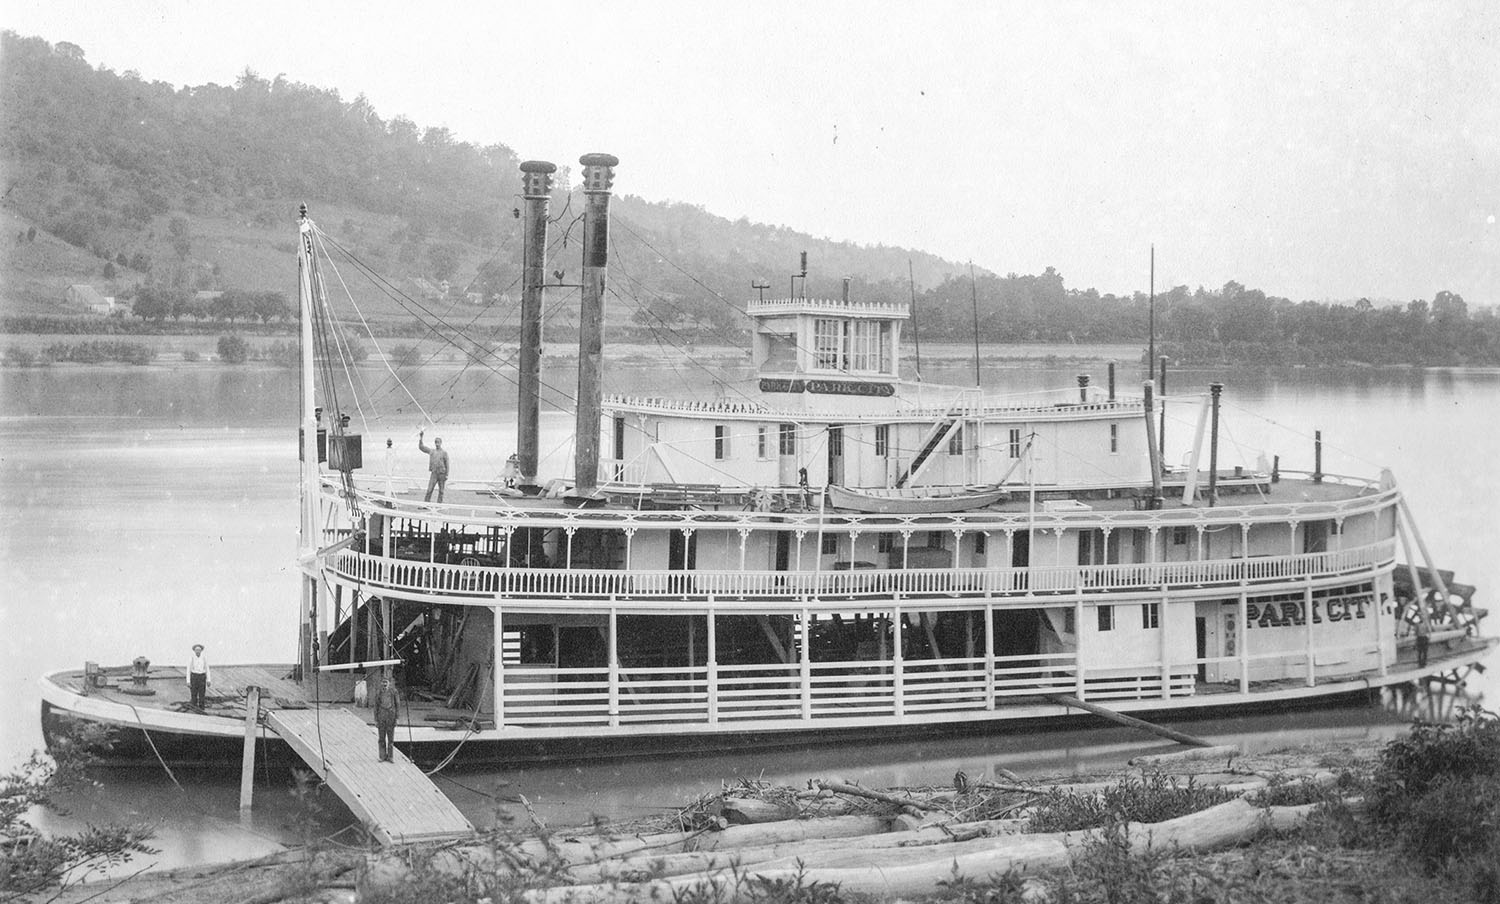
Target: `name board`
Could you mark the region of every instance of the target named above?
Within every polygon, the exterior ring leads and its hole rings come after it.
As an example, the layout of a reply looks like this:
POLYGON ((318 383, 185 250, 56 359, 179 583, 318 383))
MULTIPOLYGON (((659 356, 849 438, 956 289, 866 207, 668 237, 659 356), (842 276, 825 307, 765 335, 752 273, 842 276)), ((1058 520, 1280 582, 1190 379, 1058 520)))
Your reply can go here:
MULTIPOLYGON (((1364 593, 1322 598, 1314 598, 1311 602, 1311 616, 1313 624, 1332 623, 1365 619, 1376 603, 1373 593, 1364 593)), ((1304 626, 1306 622, 1305 606, 1303 600, 1286 600, 1261 603, 1247 602, 1247 628, 1260 628, 1294 626, 1304 626)))
POLYGON ((894 396, 894 385, 887 383, 873 383, 847 380, 763 378, 758 382, 761 392, 810 393, 883 397, 894 396))

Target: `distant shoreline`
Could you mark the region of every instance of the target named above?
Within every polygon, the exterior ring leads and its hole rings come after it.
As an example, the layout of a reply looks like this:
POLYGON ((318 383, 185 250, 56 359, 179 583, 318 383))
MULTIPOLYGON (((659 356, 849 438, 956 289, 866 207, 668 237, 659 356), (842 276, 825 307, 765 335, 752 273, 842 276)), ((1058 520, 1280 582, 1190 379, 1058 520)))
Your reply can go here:
MULTIPOLYGON (((251 348, 251 359, 237 364, 220 360, 216 350, 218 334, 136 334, 112 336, 0 333, 0 353, 6 370, 78 369, 83 368, 150 370, 233 368, 249 370, 286 370, 290 368, 266 356, 271 345, 295 343, 295 338, 244 335, 251 348), (52 361, 37 360, 48 345, 106 341, 144 346, 154 352, 149 363, 52 361), (11 360, 13 348, 35 358, 23 364, 11 360)), ((1132 344, 1081 344, 980 343, 980 357, 984 365, 1054 364, 1115 362, 1126 367, 1144 368, 1144 349, 1132 344)), ((700 345, 690 342, 675 346, 625 342, 605 345, 605 359, 611 363, 647 365, 685 360, 722 365, 750 364, 748 348, 716 344, 700 345)), ((1173 362, 1173 369, 1194 371, 1227 368, 1426 370, 1438 372, 1496 372, 1500 367, 1489 365, 1418 364, 1401 363, 1379 364, 1341 360, 1313 364, 1251 361, 1173 362)), ((418 349, 421 363, 396 369, 444 371, 468 366, 456 349, 445 349, 433 340, 381 339, 357 367, 385 369, 392 350, 402 346, 418 349)), ((974 347, 965 343, 935 342, 923 346, 923 367, 968 365, 973 359, 974 347)), ((552 341, 545 344, 544 362, 564 364, 576 361, 576 351, 569 341, 552 341)), ((505 344, 494 348, 495 360, 508 361, 515 356, 515 345, 505 344)), ((917 360, 909 348, 903 358, 904 370, 910 370, 917 360)))

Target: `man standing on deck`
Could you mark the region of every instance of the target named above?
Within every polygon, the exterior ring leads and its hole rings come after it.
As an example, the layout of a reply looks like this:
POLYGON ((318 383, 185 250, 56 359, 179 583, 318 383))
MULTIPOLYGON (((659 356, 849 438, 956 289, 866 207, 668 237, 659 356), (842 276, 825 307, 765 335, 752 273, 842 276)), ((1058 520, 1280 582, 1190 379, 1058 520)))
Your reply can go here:
POLYGON ((187 669, 187 682, 190 688, 191 699, 190 704, 193 708, 201 711, 204 707, 206 702, 206 688, 211 682, 210 669, 203 652, 205 648, 202 644, 196 644, 192 646, 193 653, 187 669))
POLYGON ((397 719, 397 710, 398 702, 395 688, 388 667, 382 681, 381 687, 376 696, 374 706, 374 712, 378 734, 379 756, 380 761, 389 762, 393 760, 394 731, 397 719))
POLYGON ((443 502, 445 487, 449 471, 449 459, 448 454, 442 447, 442 438, 435 438, 433 447, 429 448, 424 441, 424 431, 419 430, 419 450, 429 455, 429 466, 430 478, 424 501, 430 501, 435 487, 437 491, 437 499, 439 503, 443 502))

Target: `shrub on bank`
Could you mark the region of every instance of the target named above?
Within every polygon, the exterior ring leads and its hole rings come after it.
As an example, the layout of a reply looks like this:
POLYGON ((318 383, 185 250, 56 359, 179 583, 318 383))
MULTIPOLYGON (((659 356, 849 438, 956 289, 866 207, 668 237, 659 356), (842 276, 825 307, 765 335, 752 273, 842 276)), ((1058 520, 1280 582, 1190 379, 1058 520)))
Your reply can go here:
POLYGON ((220 336, 217 342, 217 353, 220 360, 226 363, 239 364, 245 363, 249 359, 250 349, 248 342, 240 336, 234 335, 220 336))
POLYGON ((4 365, 8 367, 35 367, 39 362, 37 354, 31 350, 15 346, 11 346, 5 350, 4 359, 4 365))
POLYGON ((51 343, 42 350, 41 357, 44 361, 57 361, 90 364, 117 362, 139 365, 150 364, 156 357, 157 351, 148 345, 132 342, 104 340, 92 340, 76 343, 51 343))
POLYGON ((1461 713, 1455 724, 1416 723, 1408 735, 1386 746, 1371 784, 1370 803, 1373 820, 1393 834, 1400 846, 1416 857, 1429 874, 1462 861, 1487 863, 1494 900, 1500 900, 1500 716, 1476 706, 1461 713))

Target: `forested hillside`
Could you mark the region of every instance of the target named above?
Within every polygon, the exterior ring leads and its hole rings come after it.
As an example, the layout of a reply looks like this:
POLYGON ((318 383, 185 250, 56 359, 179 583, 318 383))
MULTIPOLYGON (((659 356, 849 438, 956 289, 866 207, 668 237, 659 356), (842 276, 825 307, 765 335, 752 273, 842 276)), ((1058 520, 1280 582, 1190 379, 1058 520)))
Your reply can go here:
MULTIPOLYGON (((296 208, 305 201, 323 230, 352 255, 345 276, 365 316, 411 328, 411 319, 438 309, 473 332, 500 337, 513 322, 519 281, 518 156, 509 147, 461 142, 441 126, 420 126, 402 115, 384 118, 362 97, 343 99, 337 92, 244 71, 234 85, 174 86, 91 66, 82 47, 4 33, 0 54, 0 158, 5 180, 0 216, 14 238, 0 241, 1 299, 9 330, 102 331, 105 324, 63 304, 66 286, 82 283, 135 304, 138 326, 189 329, 281 318, 274 295, 292 295, 296 208), (362 267, 390 281, 385 287, 359 278, 362 267), (36 324, 49 315, 74 315, 78 322, 36 324)), ((707 340, 742 341, 747 322, 740 312, 755 280, 769 283, 768 296, 784 295, 801 251, 809 253, 808 293, 836 297, 846 276, 856 299, 907 300, 913 272, 922 338, 970 339, 975 326, 986 341, 1147 342, 1148 298, 1067 287, 1062 273, 992 275, 924 252, 821 240, 786 228, 720 218, 690 204, 647 202, 628 193, 629 161, 622 161, 613 212, 609 329, 613 334, 668 329, 707 340)), ((1170 287, 1157 298, 1158 347, 1183 362, 1500 364, 1500 320, 1491 306, 1474 309, 1449 291, 1399 306, 1292 302, 1231 281, 1217 289, 1170 287)), ((560 160, 551 268, 577 271, 578 201, 567 196, 570 160, 560 160)), ((565 332, 573 311, 559 298, 554 323, 565 332)))
MULTIPOLYGON (((423 127, 400 115, 384 120, 363 97, 345 101, 337 92, 244 72, 233 86, 176 87, 90 66, 81 47, 5 33, 0 61, 0 153, 5 163, 7 212, 90 255, 46 284, 8 288, 7 310, 45 314, 72 282, 107 283, 114 294, 130 295, 138 285, 170 290, 287 290, 297 207, 305 201, 324 230, 410 294, 430 293, 447 281, 451 295, 478 292, 487 306, 512 291, 519 268, 519 223, 511 214, 517 201, 519 157, 508 146, 462 143, 441 126, 423 127)), ((839 276, 852 275, 861 285, 888 280, 906 295, 909 259, 918 279, 929 285, 960 268, 929 254, 824 241, 791 230, 718 218, 688 204, 651 204, 628 195, 628 161, 614 206, 619 290, 656 308, 650 320, 735 327, 734 311, 716 296, 742 304, 755 278, 781 284, 806 249, 822 276, 811 288, 838 292, 839 276)), ((570 161, 562 160, 554 204, 555 267, 577 267, 563 240, 576 237, 576 213, 565 194, 570 161)), ((7 269, 27 270, 28 254, 11 250, 7 269)), ((397 314, 388 299, 378 313, 397 314)))

